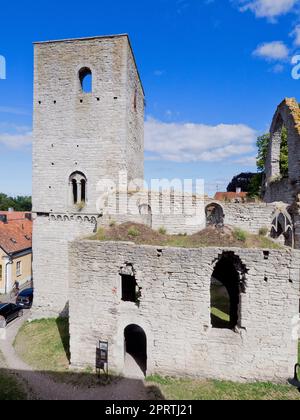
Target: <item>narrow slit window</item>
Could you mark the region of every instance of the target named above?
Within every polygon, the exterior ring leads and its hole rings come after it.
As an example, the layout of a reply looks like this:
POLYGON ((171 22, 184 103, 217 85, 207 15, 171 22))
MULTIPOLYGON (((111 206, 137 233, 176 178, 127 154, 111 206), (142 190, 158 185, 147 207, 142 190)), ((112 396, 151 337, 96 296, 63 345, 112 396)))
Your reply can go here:
POLYGON ((92 93, 93 81, 92 72, 89 68, 85 67, 86 68, 82 68, 79 73, 79 76, 81 87, 83 93, 92 93))

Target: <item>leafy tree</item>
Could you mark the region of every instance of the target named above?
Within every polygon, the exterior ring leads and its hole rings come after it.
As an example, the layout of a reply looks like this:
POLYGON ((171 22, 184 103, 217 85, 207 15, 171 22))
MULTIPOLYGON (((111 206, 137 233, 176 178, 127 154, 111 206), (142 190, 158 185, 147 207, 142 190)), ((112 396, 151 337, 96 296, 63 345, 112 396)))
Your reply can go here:
MULTIPOLYGON (((267 158, 268 149, 270 141, 270 134, 268 133, 258 137, 257 142, 258 151, 257 160, 257 165, 258 171, 263 172, 265 171, 265 167, 267 158)), ((287 142, 288 134, 287 130, 284 126, 283 128, 281 136, 280 160, 280 172, 282 176, 288 176, 288 140, 287 142)))
POLYGON ((24 196, 10 197, 3 193, 0 193, 0 210, 2 211, 6 211, 10 208, 14 208, 15 211, 31 211, 32 207, 31 197, 29 196, 24 196))
POLYGON ((243 192, 248 192, 251 181, 255 174, 253 173, 247 172, 249 173, 242 173, 234 177, 230 183, 227 188, 227 192, 236 192, 236 188, 241 188, 242 193, 243 192))

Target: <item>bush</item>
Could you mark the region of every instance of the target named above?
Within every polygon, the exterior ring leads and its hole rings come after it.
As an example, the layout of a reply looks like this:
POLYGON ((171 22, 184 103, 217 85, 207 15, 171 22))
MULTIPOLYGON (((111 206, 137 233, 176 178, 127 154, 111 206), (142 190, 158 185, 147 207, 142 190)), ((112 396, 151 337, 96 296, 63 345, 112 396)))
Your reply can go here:
POLYGON ((133 227, 131 227, 130 229, 129 227, 128 234, 129 236, 134 237, 138 237, 140 234, 139 230, 133 227))
POLYGON ((109 224, 109 228, 110 226, 112 228, 116 226, 116 221, 115 220, 111 220, 109 224))
POLYGON ((241 229, 237 228, 239 229, 235 229, 233 233, 235 239, 242 242, 246 242, 247 238, 247 236, 246 232, 241 229))
POLYGON ((159 228, 158 232, 162 235, 166 235, 167 231, 164 227, 160 227, 162 228, 159 228))
POLYGON ((266 236, 268 232, 268 228, 267 227, 263 227, 259 229, 259 235, 264 237, 266 236))

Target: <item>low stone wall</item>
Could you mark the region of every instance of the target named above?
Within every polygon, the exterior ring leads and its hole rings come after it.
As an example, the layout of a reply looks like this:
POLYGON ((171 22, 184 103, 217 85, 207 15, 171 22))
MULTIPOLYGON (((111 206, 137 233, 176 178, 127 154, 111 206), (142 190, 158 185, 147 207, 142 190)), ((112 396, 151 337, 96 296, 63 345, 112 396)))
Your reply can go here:
POLYGON ((124 329, 133 323, 144 329, 147 337, 147 374, 189 376, 243 381, 254 380, 284 381, 293 374, 293 367, 297 360, 297 341, 292 339, 292 321, 299 311, 299 293, 300 263, 299 252, 292 250, 233 249, 209 248, 198 249, 160 248, 150 246, 138 246, 130 243, 99 242, 86 240, 71 243, 69 247, 70 271, 69 285, 70 305, 71 360, 73 367, 82 368, 95 365, 96 346, 100 340, 109 341, 109 363, 112 370, 122 373, 124 369, 124 329), (240 311, 240 327, 237 332, 212 328, 210 317, 210 283, 215 264, 224 251, 233 251, 246 267, 246 291, 241 294, 240 311), (139 308, 135 303, 122 301, 120 268, 132 263, 136 275, 136 279, 141 291, 141 300, 139 308))
POLYGON ((276 204, 256 203, 239 203, 221 202, 213 200, 207 199, 205 201, 205 206, 215 203, 221 206, 223 210, 224 216, 224 221, 225 225, 231 226, 242 229, 254 234, 258 234, 260 229, 265 227, 271 230, 271 226, 276 208, 276 204))

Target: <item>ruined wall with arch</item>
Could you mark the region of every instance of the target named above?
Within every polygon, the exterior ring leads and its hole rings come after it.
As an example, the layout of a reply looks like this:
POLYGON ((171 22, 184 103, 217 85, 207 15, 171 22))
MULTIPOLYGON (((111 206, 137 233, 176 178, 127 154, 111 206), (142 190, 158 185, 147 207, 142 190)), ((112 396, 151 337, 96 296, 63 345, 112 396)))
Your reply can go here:
POLYGON ((79 368, 94 366, 96 346, 99 340, 108 341, 110 366, 115 372, 124 373, 124 329, 131 324, 139 326, 145 331, 147 337, 148 375, 154 374, 237 380, 257 380, 284 381, 292 375, 297 358, 297 341, 292 339, 293 320, 299 309, 299 292, 300 264, 299 251, 288 249, 277 250, 204 248, 198 249, 162 248, 124 243, 89 241, 74 241, 69 247, 70 271, 69 285, 70 305, 70 321, 72 366, 79 368), (237 330, 212 328, 210 309, 210 284, 214 268, 224 252, 232 253, 242 265, 244 289, 240 296, 240 317, 237 330), (140 306, 132 302, 123 302, 120 298, 120 268, 126 264, 131 264, 134 268, 137 283, 141 290, 140 306))
POLYGON ((300 110, 298 102, 293 98, 286 98, 278 107, 274 116, 270 130, 270 141, 267 154, 265 173, 264 200, 268 202, 282 201, 287 203, 292 204, 300 190, 300 110), (280 169, 280 161, 281 135, 284 126, 287 131, 288 155, 288 175, 283 178, 280 169))
POLYGON ((276 204, 269 203, 241 203, 221 202, 207 198, 205 198, 205 210, 210 206, 215 205, 221 207, 223 214, 223 223, 226 225, 242 229, 254 234, 258 234, 261 228, 267 228, 270 233, 273 217, 273 215, 276 209, 276 204))

